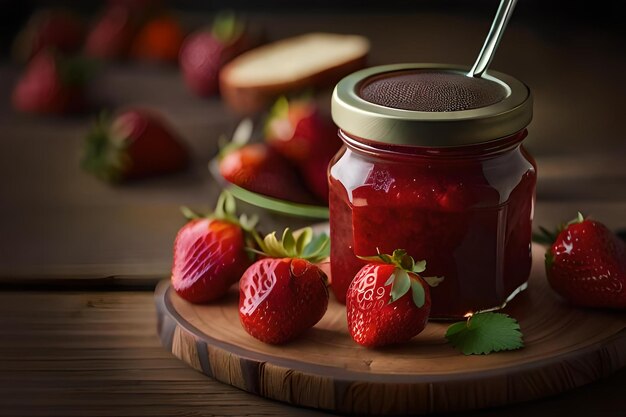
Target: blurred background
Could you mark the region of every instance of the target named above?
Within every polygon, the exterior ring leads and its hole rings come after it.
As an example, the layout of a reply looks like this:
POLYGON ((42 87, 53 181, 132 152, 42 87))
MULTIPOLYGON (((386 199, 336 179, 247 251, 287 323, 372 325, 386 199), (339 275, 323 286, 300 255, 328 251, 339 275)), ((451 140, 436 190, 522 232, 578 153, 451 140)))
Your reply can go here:
MULTIPOLYGON (((182 204, 205 210, 212 206, 220 188, 205 166, 217 153, 219 136, 230 136, 242 116, 217 95, 200 96, 186 85, 176 53, 169 59, 144 59, 135 50, 136 36, 154 16, 168 16, 182 39, 202 27, 211 26, 216 13, 228 9, 246 21, 265 43, 311 32, 326 32, 361 35, 371 42, 366 65, 406 62, 439 62, 471 65, 480 49, 498 5, 497 0, 343 1, 201 1, 185 0, 165 2, 135 1, 88 2, 51 1, 4 1, 0 22, 1 61, 0 66, 0 139, 4 145, 0 157, 0 274, 4 279, 69 276, 107 276, 166 277, 171 263, 171 243, 182 220, 177 208, 182 204), (148 10, 127 45, 132 51, 114 59, 99 60, 86 87, 88 102, 73 114, 46 114, 18 109, 11 97, 28 68, 28 60, 16 58, 15 39, 36 10, 70 10, 89 33, 112 3, 148 10), (85 149, 85 138, 100 111, 148 106, 161 114, 189 150, 190 165, 181 172, 111 186, 80 168, 85 149)), ((577 210, 592 213, 612 227, 624 227, 623 214, 626 204, 626 148, 623 99, 626 95, 625 27, 621 19, 621 1, 603 2, 520 0, 491 68, 513 75, 529 85, 535 97, 535 115, 526 144, 539 163, 537 222, 548 225, 572 217, 577 210)), ((262 213, 269 228, 287 223, 301 225, 312 221, 268 214, 243 204, 244 210, 262 213)), ((327 113, 330 87, 316 91, 317 104, 327 113)), ((261 110, 253 117, 261 122, 267 113, 261 110)), ((159 46, 170 41, 157 40, 159 46)))

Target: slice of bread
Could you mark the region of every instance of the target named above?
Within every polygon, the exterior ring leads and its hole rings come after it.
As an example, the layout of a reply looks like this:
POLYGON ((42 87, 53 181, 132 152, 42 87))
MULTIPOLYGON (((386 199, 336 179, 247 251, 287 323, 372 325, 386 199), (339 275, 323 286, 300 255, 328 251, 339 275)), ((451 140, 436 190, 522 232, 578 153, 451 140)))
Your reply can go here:
POLYGON ((239 113, 250 114, 265 108, 279 95, 307 88, 320 88, 332 86, 344 76, 365 66, 366 59, 369 49, 369 41, 362 36, 321 33, 312 33, 275 42, 249 51, 239 56, 227 64, 220 72, 220 93, 229 106, 239 113))

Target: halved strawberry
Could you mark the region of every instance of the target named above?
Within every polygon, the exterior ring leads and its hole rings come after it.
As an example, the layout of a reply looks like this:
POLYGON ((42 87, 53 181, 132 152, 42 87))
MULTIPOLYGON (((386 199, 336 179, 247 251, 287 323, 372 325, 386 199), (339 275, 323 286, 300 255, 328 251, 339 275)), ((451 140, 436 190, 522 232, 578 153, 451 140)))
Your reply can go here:
POLYGON ((90 68, 87 62, 78 58, 66 58, 48 50, 42 50, 29 61, 24 73, 19 79, 12 93, 12 104, 15 109, 22 112, 44 114, 61 114, 79 111, 85 106, 86 101, 84 91, 85 85, 90 75, 90 68))
POLYGON ((248 31, 248 27, 231 13, 219 13, 210 29, 201 29, 187 36, 180 50, 179 63, 185 82, 191 91, 200 96, 210 96, 218 93, 219 72, 224 65, 235 57, 258 44, 258 39, 248 31))
POLYGON ((309 194, 299 178, 297 172, 288 160, 264 143, 253 143, 244 145, 225 154, 219 164, 220 174, 228 181, 250 191, 276 198, 300 203, 311 204, 315 202, 315 198, 309 194))
POLYGON ((603 224, 593 220, 586 219, 579 213, 577 218, 563 226, 553 234, 542 228, 543 236, 538 240, 551 245, 546 253, 545 265, 548 280, 552 288, 570 303, 577 306, 626 309, 626 244, 603 224))
POLYGON ((328 189, 327 172, 328 164, 341 147, 342 143, 337 134, 337 128, 329 117, 323 115, 315 102, 310 99, 296 99, 290 101, 284 97, 280 97, 275 103, 265 124, 265 139, 276 150, 295 164, 299 169, 309 189, 324 202, 328 202, 328 189))
POLYGON ((328 305, 327 276, 315 263, 328 258, 328 238, 322 235, 313 240, 311 228, 307 228, 295 233, 286 228, 280 241, 276 237, 275 233, 268 235, 261 241, 257 236, 257 242, 263 255, 268 257, 256 262, 246 270, 240 281, 240 292, 239 313, 242 326, 252 336, 265 343, 280 344, 293 340, 312 327, 323 317, 328 305))
POLYGON ((143 109, 129 109, 117 114, 111 122, 105 115, 97 122, 86 139, 86 147, 83 163, 85 169, 102 179, 115 182, 177 171, 186 167, 189 159, 187 149, 159 113, 143 109))
POLYGON ((435 286, 444 278, 432 277, 422 277, 418 275, 425 270, 426 261, 415 262, 404 250, 395 250, 392 255, 380 255, 364 259, 371 261, 358 272, 348 288, 346 303, 348 326, 353 340, 366 347, 376 347, 405 342, 417 335, 425 328, 430 312, 431 303, 429 285, 435 286))
POLYGON ((227 192, 223 192, 218 201, 215 212, 206 216, 200 216, 187 209, 183 210, 190 221, 178 231, 174 245, 174 254, 171 281, 174 289, 181 297, 193 303, 205 303, 219 299, 228 291, 229 287, 238 280, 251 262, 251 258, 245 250, 246 244, 245 234, 254 228, 257 219, 249 219, 243 215, 238 220, 236 216, 234 198, 227 192))

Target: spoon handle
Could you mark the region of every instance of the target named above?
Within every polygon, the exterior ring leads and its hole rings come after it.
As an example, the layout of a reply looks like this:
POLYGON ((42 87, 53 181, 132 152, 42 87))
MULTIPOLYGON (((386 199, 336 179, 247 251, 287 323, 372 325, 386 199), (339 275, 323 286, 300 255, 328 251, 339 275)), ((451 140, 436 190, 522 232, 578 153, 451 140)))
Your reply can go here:
POLYGON ((489 32, 477 59, 472 68, 467 75, 471 77, 480 78, 487 69, 491 62, 494 56, 508 22, 514 10, 517 0, 501 0, 499 7, 489 32))

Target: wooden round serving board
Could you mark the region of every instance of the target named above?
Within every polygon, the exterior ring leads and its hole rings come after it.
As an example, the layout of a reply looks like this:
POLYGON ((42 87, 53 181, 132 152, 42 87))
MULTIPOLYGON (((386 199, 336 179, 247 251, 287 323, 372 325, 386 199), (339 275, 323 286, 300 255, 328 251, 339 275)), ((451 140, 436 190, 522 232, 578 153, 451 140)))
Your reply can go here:
POLYGON ((193 305, 179 298, 166 281, 155 290, 161 341, 176 356, 197 370, 220 381, 265 397, 297 405, 345 413, 368 414, 389 414, 446 412, 496 406, 548 396, 586 384, 606 376, 626 365, 626 313, 570 308, 548 288, 543 271, 543 249, 535 247, 533 253, 535 260, 528 290, 518 296, 505 311, 519 320, 524 335, 525 349, 482 356, 464 356, 445 342, 444 334, 449 323, 432 323, 408 344, 375 350, 362 347, 353 342, 348 333, 344 307, 332 299, 325 317, 302 338, 284 346, 267 345, 249 336, 240 325, 238 314, 238 293, 235 285, 225 300, 209 305, 193 305))

